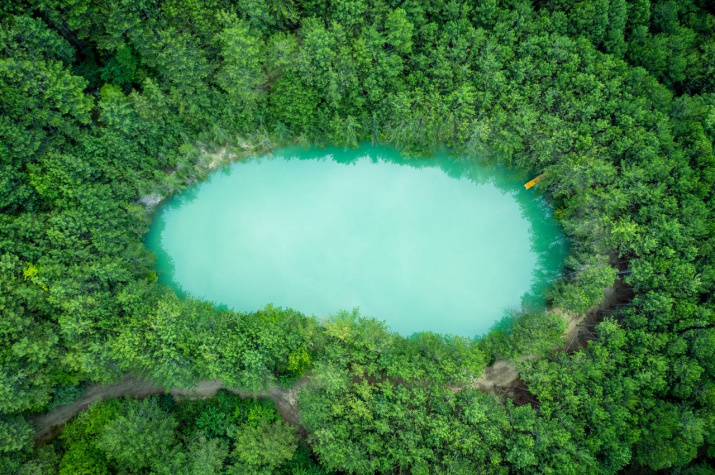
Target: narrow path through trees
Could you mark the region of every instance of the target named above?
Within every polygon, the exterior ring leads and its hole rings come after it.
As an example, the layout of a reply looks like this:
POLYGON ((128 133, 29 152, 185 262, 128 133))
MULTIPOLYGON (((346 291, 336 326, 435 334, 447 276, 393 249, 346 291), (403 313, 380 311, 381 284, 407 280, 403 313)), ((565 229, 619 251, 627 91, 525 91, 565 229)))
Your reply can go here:
MULTIPOLYGON (((215 396, 218 391, 223 389, 245 398, 251 397, 271 399, 276 405, 277 410, 285 421, 298 427, 300 435, 306 437, 305 428, 301 426, 297 401, 299 392, 311 381, 309 376, 300 379, 288 388, 274 385, 263 391, 254 393, 225 387, 220 380, 209 380, 201 381, 193 388, 172 388, 167 391, 148 380, 127 376, 119 382, 109 385, 91 385, 81 398, 34 418, 35 440, 41 442, 53 437, 53 429, 63 425, 94 402, 108 398, 128 396, 138 398, 167 393, 177 398, 207 398, 215 396)), ((630 291, 619 277, 614 286, 605 289, 603 302, 580 315, 569 315, 558 309, 551 309, 567 320, 568 326, 565 332, 566 345, 562 349, 568 352, 584 347, 593 332, 589 328, 620 307, 623 301, 629 299, 630 291)), ((495 395, 514 399, 521 398, 524 392, 529 392, 521 381, 519 372, 514 364, 503 360, 498 360, 485 369, 483 375, 471 384, 471 387, 495 395)))
POLYGON ((297 381, 289 388, 274 385, 263 391, 254 393, 225 387, 221 381, 217 380, 200 381, 194 388, 172 388, 167 391, 148 380, 127 376, 119 382, 111 385, 91 385, 80 399, 59 407, 52 411, 35 417, 33 422, 35 427, 35 439, 39 442, 52 437, 54 428, 63 425, 94 402, 110 398, 126 396, 140 398, 167 393, 177 398, 207 398, 215 396, 217 392, 223 389, 244 398, 254 397, 261 399, 270 399, 276 404, 276 409, 285 421, 298 427, 299 431, 302 436, 306 434, 304 428, 300 424, 297 404, 298 394, 309 382, 309 378, 305 377, 297 381))

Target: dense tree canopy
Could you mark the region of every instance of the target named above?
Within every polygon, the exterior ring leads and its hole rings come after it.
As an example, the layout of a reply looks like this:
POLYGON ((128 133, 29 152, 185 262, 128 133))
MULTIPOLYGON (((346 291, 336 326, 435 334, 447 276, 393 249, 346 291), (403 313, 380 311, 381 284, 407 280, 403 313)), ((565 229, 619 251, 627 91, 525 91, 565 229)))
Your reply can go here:
POLYGON ((346 473, 613 473, 626 468, 704 473, 715 455, 715 59, 715 7, 707 0, 448 0, 216 0, 178 1, 12 0, 0 6, 0 457, 0 471, 24 473, 346 473), (579 313, 598 303, 617 277, 634 297, 597 328, 597 338, 573 353, 555 352, 564 325, 555 314, 526 314, 481 341, 425 333, 408 339, 389 333, 381 323, 346 312, 322 322, 292 310, 269 307, 252 314, 233 313, 173 292, 158 284, 151 254, 142 243, 150 218, 146 206, 206 176, 210 152, 228 148, 237 154, 258 153, 287 143, 353 145, 368 140, 392 145, 411 155, 446 147, 463 161, 484 157, 527 174, 548 173, 540 185, 573 244, 567 268, 551 292, 553 307, 579 313), (55 442, 33 450, 31 416, 73 399, 85 384, 113 382, 128 372, 166 386, 190 386, 202 379, 220 379, 228 386, 253 391, 311 374, 311 382, 300 396, 301 417, 312 453, 270 408, 221 396, 210 402, 171 403, 170 399, 116 400, 95 406, 70 423, 55 442), (469 386, 496 357, 515 361, 532 398, 529 403, 502 402, 469 386))
POLYGON ((242 399, 221 391, 213 400, 186 400, 176 403, 170 398, 155 396, 145 400, 119 399, 93 405, 68 424, 55 444, 45 448, 31 461, 20 466, 20 473, 58 473, 64 475, 119 473, 140 473, 198 475, 225 473, 258 474, 271 473, 304 473, 317 475, 323 473, 309 458, 305 444, 300 444, 295 429, 283 422, 270 404, 242 399))

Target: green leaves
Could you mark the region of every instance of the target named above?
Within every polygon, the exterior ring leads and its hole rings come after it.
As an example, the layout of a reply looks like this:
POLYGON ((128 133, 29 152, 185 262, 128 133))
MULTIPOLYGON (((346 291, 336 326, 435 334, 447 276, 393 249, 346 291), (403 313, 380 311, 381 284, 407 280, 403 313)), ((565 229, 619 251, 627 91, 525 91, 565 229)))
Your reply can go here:
POLYGON ((272 93, 269 98, 269 103, 273 111, 275 120, 289 127, 294 136, 301 134, 309 134, 318 128, 319 110, 319 97, 316 91, 303 82, 297 75, 287 73, 276 80, 272 86, 272 93))
POLYGON ((216 38, 220 45, 221 50, 222 64, 217 74, 217 81, 226 93, 233 114, 237 114, 243 120, 250 121, 254 119, 253 115, 259 95, 258 87, 265 81, 262 58, 264 53, 265 47, 259 35, 250 29, 247 24, 236 18, 227 16, 224 21, 228 24, 216 38))
MULTIPOLYGON (((72 75, 61 62, 40 55, 31 57, 25 56, 23 50, 12 50, 0 57, 0 95, 4 98, 0 107, 1 117, 0 124, 0 155, 3 163, 18 166, 24 162, 29 161, 40 152, 42 147, 62 137, 76 137, 80 126, 90 123, 89 112, 93 103, 92 99, 83 93, 86 83, 82 78, 72 75), (47 134, 50 129, 53 133, 47 134)), ((6 29, 3 33, 7 41, 13 41, 6 29)))
POLYGON ((552 313, 526 313, 511 315, 506 317, 478 342, 477 346, 488 355, 490 360, 501 359, 516 362, 525 358, 539 358, 546 357, 563 346, 564 334, 567 324, 563 316, 552 313))
POLYGON ((554 300, 558 307, 577 314, 583 313, 591 307, 599 303, 604 297, 604 288, 612 286, 617 272, 602 258, 589 258, 587 263, 581 264, 575 271, 574 277, 570 280, 556 284, 552 292, 554 300))
POLYGON ((158 405, 156 399, 147 399, 140 401, 127 401, 118 417, 107 422, 100 433, 97 442, 97 447, 103 450, 109 459, 115 461, 121 467, 125 467, 134 470, 149 467, 157 462, 166 451, 174 442, 174 432, 177 426, 175 419, 164 412, 158 405))
POLYGON ((668 403, 662 403, 648 415, 650 437, 645 438, 636 445, 635 457, 638 462, 656 470, 685 465, 697 456, 697 449, 703 442, 704 421, 697 417, 689 410, 683 407, 678 407, 668 403))
MULTIPOLYGON (((715 453, 713 338, 715 276, 713 210, 715 114, 713 14, 698 2, 598 0, 529 2, 405 2, 395 9, 390 2, 339 1, 241 0, 233 5, 204 1, 47 2, 3 8, 0 42, 0 403, 1 449, 16 452, 27 444, 31 429, 16 414, 46 407, 55 385, 88 379, 107 381, 127 371, 140 371, 162 384, 188 386, 203 378, 250 390, 312 374, 315 385, 301 396, 302 415, 319 458, 328 469, 356 472, 470 473, 514 471, 556 473, 615 472, 625 467, 680 470, 696 456, 715 453), (331 143, 351 147, 365 139, 388 142, 415 154, 442 148, 490 156, 526 175, 547 170, 545 189, 574 245, 567 277, 553 287, 555 305, 580 313, 602 300, 603 289, 616 281, 636 294, 627 307, 599 326, 599 340, 569 357, 552 355, 565 324, 555 315, 526 314, 514 321, 511 333, 494 333, 479 344, 428 333, 408 340, 390 333, 382 323, 345 312, 321 324, 296 312, 269 307, 250 315, 221 311, 190 298, 180 299, 155 284, 152 259, 140 243, 149 219, 139 201, 141 194, 169 195, 196 178, 197 149, 244 144, 249 136, 264 149, 289 141, 331 143), (499 405, 475 390, 449 391, 446 385, 467 383, 481 373, 488 357, 539 356, 520 365, 534 406, 499 405)), ((286 471, 297 444, 293 430, 258 411, 251 422, 224 410, 203 410, 186 440, 176 435, 171 417, 152 403, 127 403, 70 424, 65 432, 61 473, 95 473, 131 469, 170 473, 215 473, 230 464, 237 473, 286 471)))
POLYGON ((400 8, 398 8, 388 13, 385 23, 385 28, 387 32, 387 42, 396 49, 396 51, 402 54, 409 54, 412 50, 412 46, 413 24, 408 21, 406 11, 400 8))
MULTIPOLYGON (((308 469, 316 466, 309 460, 292 460, 299 444, 295 428, 282 421, 269 401, 244 399, 226 392, 221 392, 213 398, 172 401, 169 396, 147 398, 143 400, 115 399, 95 404, 67 424, 63 430, 57 447, 61 458, 59 466, 61 474, 97 474, 113 472, 193 475, 210 475, 222 473, 265 474, 282 473, 287 464, 308 469)), ((37 453, 37 465, 41 462, 42 453, 37 453)))
POLYGON ((0 453, 5 453, 17 451, 24 449, 31 443, 31 439, 33 434, 33 430, 29 423, 21 417, 15 416, 0 416, 0 453))
POLYGON ((236 441, 232 456, 237 461, 235 465, 229 469, 229 473, 264 474, 274 473, 277 468, 292 458, 297 447, 297 437, 294 428, 282 421, 272 422, 259 421, 255 424, 245 424, 238 427, 235 436, 236 441))

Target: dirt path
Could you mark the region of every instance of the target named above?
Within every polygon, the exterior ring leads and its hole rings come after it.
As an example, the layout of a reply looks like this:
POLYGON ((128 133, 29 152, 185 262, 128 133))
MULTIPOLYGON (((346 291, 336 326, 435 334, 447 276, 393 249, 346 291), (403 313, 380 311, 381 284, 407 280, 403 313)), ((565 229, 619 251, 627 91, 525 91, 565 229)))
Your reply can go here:
MULTIPOLYGON (((584 313, 575 315, 567 313, 560 309, 553 309, 549 311, 566 319, 567 327, 564 333, 565 343, 561 350, 568 352, 573 352, 586 347, 588 341, 595 338, 595 326, 607 316, 611 314, 625 302, 632 298, 632 291, 619 277, 612 287, 604 288, 604 299, 597 305, 591 308, 584 313)), ((483 375, 469 386, 504 398, 506 397, 516 400, 533 401, 514 363, 502 360, 496 360, 492 365, 486 368, 483 375)))
POLYGON ((162 393, 162 390, 149 381, 126 377, 120 382, 110 385, 90 385, 81 398, 68 404, 58 407, 52 411, 35 417, 33 421, 35 428, 35 439, 43 440, 52 435, 53 428, 63 425, 77 414, 96 401, 114 397, 128 396, 137 397, 146 397, 150 395, 162 393))
MULTIPOLYGON (((251 397, 271 399, 275 404, 277 410, 285 421, 298 427, 301 436, 306 437, 305 427, 301 426, 297 401, 299 392, 310 382, 309 377, 301 378, 290 389, 274 385, 263 391, 255 393, 226 388, 220 380, 212 380, 200 381, 195 388, 172 388, 167 391, 147 380, 126 377, 121 381, 111 385, 91 385, 80 399, 59 407, 48 413, 37 416, 33 419, 36 431, 35 438, 38 442, 52 438, 59 428, 80 412, 96 401, 114 397, 126 396, 140 398, 167 392, 177 398, 207 398, 215 396, 218 391, 223 389, 245 398, 251 397)), ((611 313, 632 296, 630 289, 619 278, 613 287, 605 289, 604 300, 581 315, 569 315, 557 308, 550 311, 562 316, 569 323, 565 332, 566 343, 562 350, 569 352, 585 347, 589 339, 594 338, 595 332, 593 327, 607 315, 611 313)), ((529 400, 530 395, 515 365, 503 360, 498 360, 484 370, 484 374, 469 386, 497 396, 529 400)))
POLYGON ((39 442, 52 438, 55 434, 56 430, 93 403, 97 401, 115 397, 126 396, 140 398, 167 393, 178 399, 183 398, 209 398, 215 396, 218 391, 224 389, 243 398, 255 397, 261 399, 267 398, 274 402, 279 413, 285 421, 298 427, 300 433, 305 437, 306 431, 299 423, 299 413, 297 405, 297 394, 308 384, 309 378, 305 377, 299 380, 291 388, 286 388, 275 385, 270 387, 266 390, 256 393, 226 388, 220 380, 211 380, 201 381, 193 388, 172 388, 167 391, 147 380, 130 377, 126 377, 119 382, 109 385, 94 385, 89 387, 80 399, 59 407, 52 411, 35 417, 33 421, 35 428, 35 440, 39 442))
POLYGON ((514 387, 517 386, 520 380, 520 374, 513 363, 503 360, 496 360, 493 364, 485 368, 483 375, 468 386, 482 391, 499 396, 506 397, 512 396, 514 387))

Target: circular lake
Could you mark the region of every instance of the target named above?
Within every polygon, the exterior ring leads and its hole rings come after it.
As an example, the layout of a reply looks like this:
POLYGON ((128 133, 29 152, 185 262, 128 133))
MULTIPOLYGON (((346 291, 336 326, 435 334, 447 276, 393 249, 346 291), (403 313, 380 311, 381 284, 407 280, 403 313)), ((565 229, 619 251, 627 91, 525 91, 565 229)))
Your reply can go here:
POLYGON ((213 173, 209 179, 168 200, 158 211, 145 242, 156 254, 160 280, 180 292, 240 311, 255 311, 270 303, 322 318, 341 310, 359 307, 361 314, 386 321, 391 329, 405 335, 425 331, 470 336, 480 336, 512 309, 543 307, 543 292, 560 272, 568 247, 549 205, 504 170, 444 156, 423 159, 403 158, 393 148, 364 146, 356 150, 286 148, 271 156, 240 161, 213 173))

